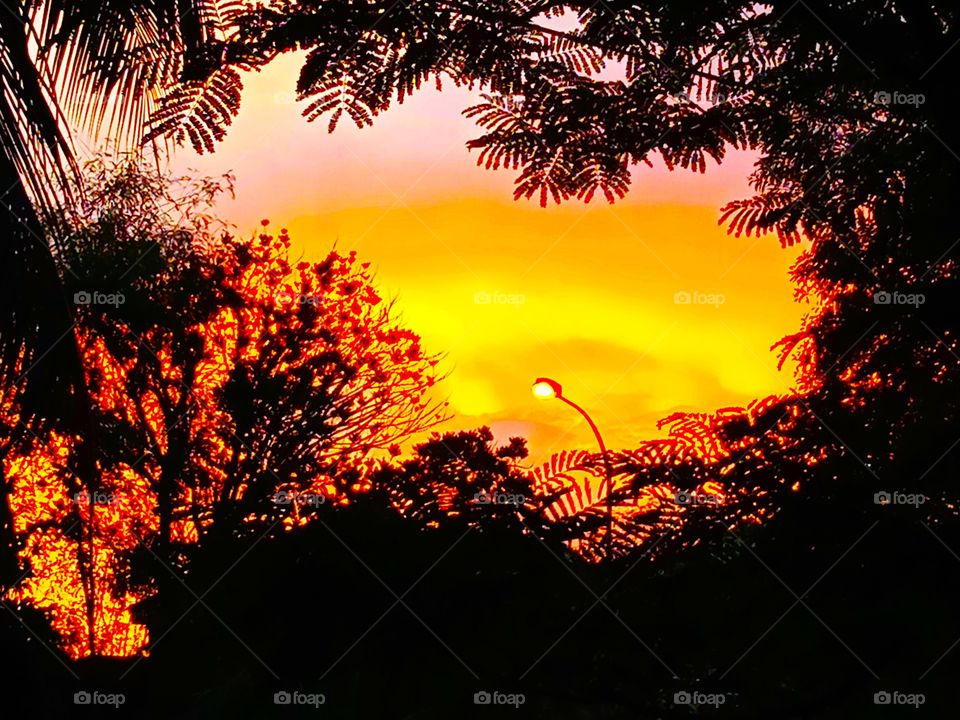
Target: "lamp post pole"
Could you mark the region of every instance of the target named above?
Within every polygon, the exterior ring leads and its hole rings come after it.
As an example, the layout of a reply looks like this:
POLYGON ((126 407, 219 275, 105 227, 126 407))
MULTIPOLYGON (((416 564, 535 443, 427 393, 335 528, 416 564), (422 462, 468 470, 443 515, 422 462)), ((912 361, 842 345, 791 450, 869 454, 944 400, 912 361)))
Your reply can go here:
POLYGON ((533 387, 535 396, 543 398, 555 397, 576 410, 587 422, 594 434, 600 449, 605 472, 606 484, 607 534, 606 540, 608 556, 611 560, 613 556, 613 518, 612 471, 606 447, 598 428, 588 413, 580 406, 563 395, 561 385, 557 382, 548 378, 540 378, 536 380, 533 387))

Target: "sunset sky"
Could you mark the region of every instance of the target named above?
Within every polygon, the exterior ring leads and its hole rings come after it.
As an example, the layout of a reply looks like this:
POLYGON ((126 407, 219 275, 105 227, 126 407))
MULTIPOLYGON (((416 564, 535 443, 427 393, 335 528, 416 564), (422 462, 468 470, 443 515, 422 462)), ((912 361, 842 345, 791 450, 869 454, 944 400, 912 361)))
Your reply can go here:
POLYGON ((230 171, 237 175, 237 198, 220 203, 220 212, 244 234, 252 234, 261 218, 270 218, 275 229, 286 227, 306 259, 320 259, 335 242, 341 251, 355 250, 377 268, 381 289, 396 298, 406 325, 420 334, 428 351, 445 353, 448 377, 440 387, 455 414, 447 429, 490 425, 499 440, 518 433, 528 438, 532 456, 538 460, 561 448, 594 447, 590 429, 569 407, 532 397, 529 385, 541 374, 562 382, 565 394, 589 410, 612 448, 631 448, 640 440, 657 436, 655 421, 677 410, 710 411, 788 389, 793 376, 778 372, 770 344, 797 328, 805 307, 795 304, 786 272, 798 251, 781 249, 774 238, 730 238, 716 223, 723 202, 746 196, 752 157, 732 154, 722 168, 710 167, 705 175, 638 167, 630 196, 612 207, 602 199, 541 209, 536 201, 512 201, 513 172, 479 169, 463 143, 480 132, 459 113, 477 98, 463 89, 426 90, 377 119, 374 127, 359 130, 346 120, 329 136, 325 122, 307 123, 292 95, 301 58, 283 56, 261 73, 247 76, 241 114, 215 155, 199 157, 187 148, 178 153, 174 167, 212 175, 230 171), (722 293, 724 304, 675 303, 677 292, 702 301, 722 293))

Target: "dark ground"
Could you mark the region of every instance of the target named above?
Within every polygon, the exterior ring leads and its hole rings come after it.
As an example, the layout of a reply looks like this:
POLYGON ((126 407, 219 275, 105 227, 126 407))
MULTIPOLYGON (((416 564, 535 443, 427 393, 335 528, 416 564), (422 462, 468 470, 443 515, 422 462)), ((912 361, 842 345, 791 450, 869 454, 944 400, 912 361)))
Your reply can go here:
MULTIPOLYGON (((960 550, 958 530, 938 526, 935 536, 911 509, 814 507, 807 501, 787 510, 771 526, 744 531, 721 542, 671 560, 626 559, 606 567, 589 567, 569 557, 561 558, 536 540, 449 528, 424 534, 395 517, 360 506, 328 515, 324 522, 278 540, 208 549, 186 577, 201 603, 178 582, 165 589, 165 603, 146 609, 157 645, 142 662, 102 660, 73 665, 79 682, 7 612, 0 626, 9 667, 4 674, 4 716, 183 718, 487 718, 498 717, 627 719, 709 717, 839 720, 892 717, 954 717, 960 649, 945 653, 960 636, 960 561, 944 545, 960 550), (75 706, 72 695, 79 690, 125 694, 123 708, 75 706), (875 692, 924 693, 921 708, 875 705, 875 692), (320 708, 274 705, 276 691, 324 694, 320 708), (473 704, 475 692, 523 693, 521 708, 473 704), (675 706, 675 692, 723 693, 723 706, 675 706)), ((23 616, 46 642, 42 619, 23 616)))

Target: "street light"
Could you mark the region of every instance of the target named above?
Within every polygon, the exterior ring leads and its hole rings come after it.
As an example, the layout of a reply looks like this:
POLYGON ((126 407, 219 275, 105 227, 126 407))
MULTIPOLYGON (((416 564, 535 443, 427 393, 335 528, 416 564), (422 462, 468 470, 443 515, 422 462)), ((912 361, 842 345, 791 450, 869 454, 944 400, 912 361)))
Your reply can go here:
POLYGON ((593 432, 599 445, 606 475, 608 533, 607 537, 608 557, 613 558, 613 509, 612 486, 612 471, 609 460, 606 447, 598 428, 587 412, 581 407, 563 395, 561 384, 551 378, 538 377, 532 387, 533 394, 540 399, 557 398, 573 408, 582 415, 589 425, 593 432))

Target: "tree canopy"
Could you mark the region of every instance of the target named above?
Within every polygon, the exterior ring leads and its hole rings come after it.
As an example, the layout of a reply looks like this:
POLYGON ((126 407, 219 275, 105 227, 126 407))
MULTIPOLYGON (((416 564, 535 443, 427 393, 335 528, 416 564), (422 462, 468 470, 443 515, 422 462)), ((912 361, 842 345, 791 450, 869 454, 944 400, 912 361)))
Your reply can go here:
MULTIPOLYGON (((949 299, 956 291, 956 247, 950 235, 952 200, 960 189, 956 147, 960 147, 947 87, 957 67, 958 16, 952 3, 931 2, 903 7, 879 0, 751 3, 739 2, 486 2, 427 0, 413 4, 340 0, 332 2, 279 2, 256 6, 236 17, 237 30, 216 68, 211 67, 207 92, 217 97, 216 73, 265 64, 281 52, 307 52, 297 87, 307 120, 326 118, 331 132, 344 116, 362 127, 428 82, 463 84, 482 91, 482 102, 466 110, 484 132, 469 144, 485 167, 517 170, 516 197, 590 200, 598 191, 612 201, 628 192, 633 165, 661 160, 669 167, 701 172, 735 148, 759 151, 751 197, 733 201, 722 210, 721 220, 735 235, 775 234, 782 244, 810 243, 792 272, 799 298, 813 305, 805 325, 779 345, 785 356, 793 353, 803 366, 802 390, 845 388, 832 404, 864 404, 863 396, 882 389, 905 421, 897 432, 908 433, 914 417, 955 417, 955 405, 926 409, 921 398, 947 400, 939 389, 955 381, 956 316, 949 299), (917 296, 927 302, 900 303, 899 298, 917 296)), ((191 134, 198 151, 209 145, 201 137, 223 123, 218 116, 184 107, 161 122, 167 132, 191 134)), ((889 459, 890 447, 859 453, 872 465, 889 459)))
MULTIPOLYGON (((417 335, 398 324, 392 304, 378 293, 367 262, 333 251, 320 262, 291 262, 289 235, 264 230, 250 241, 227 234, 203 210, 222 185, 214 181, 183 181, 171 188, 167 179, 125 161, 116 166, 94 165, 85 192, 89 204, 62 215, 49 228, 67 289, 77 306, 77 335, 93 412, 81 436, 52 431, 38 434, 4 458, 15 533, 33 574, 15 594, 50 610, 73 655, 89 653, 75 632, 95 623, 98 637, 124 645, 130 638, 104 630, 130 621, 124 593, 149 594, 154 587, 132 588, 129 564, 137 555, 149 554, 178 566, 188 548, 212 535, 222 538, 304 525, 325 504, 344 503, 371 482, 365 469, 380 454, 445 418, 444 408, 428 394, 437 379, 437 358, 425 354, 417 335), (88 478, 75 471, 78 447, 85 441, 92 450, 93 473, 88 478), (97 617, 84 618, 80 608, 95 597, 97 617)), ((19 408, 14 402, 5 407, 5 430, 17 423, 19 408)), ((108 644, 97 651, 117 654, 108 644)))
MULTIPOLYGON (((644 582, 621 587, 629 618, 688 651, 677 675, 716 681, 718 669, 697 630, 705 586, 716 588, 724 622, 710 634, 728 644, 766 608, 751 595, 768 552, 797 604, 869 534, 877 556, 911 572, 907 586, 881 562, 859 562, 845 586, 830 586, 827 607, 854 627, 859 664, 905 676, 905 663, 877 626, 934 610, 952 618, 956 587, 942 604, 903 595, 924 578, 950 576, 931 553, 913 553, 911 530, 956 542, 956 440, 943 434, 958 422, 957 251, 953 214, 960 183, 960 141, 950 89, 960 62, 956 3, 867 0, 652 2, 280 0, 268 3, 24 4, 0 18, 0 178, 18 179, 6 205, 18 230, 0 263, 31 291, 10 300, 14 320, 1 328, 3 370, 18 382, 47 344, 69 336, 77 363, 51 373, 83 422, 46 427, 20 422, 38 408, 4 382, 4 490, 19 554, 32 568, 10 595, 49 612, 71 655, 128 653, 146 638, 129 609, 156 591, 168 565, 216 581, 223 547, 253 551, 260 533, 305 525, 284 547, 305 551, 363 543, 360 523, 376 530, 372 551, 390 557, 390 539, 418 549, 462 531, 492 538, 451 576, 495 604, 544 546, 570 567, 608 583, 591 610, 644 557, 659 558, 655 599, 644 582), (482 166, 515 171, 517 199, 618 201, 643 162, 701 173, 736 149, 757 152, 752 195, 719 208, 719 219, 735 236, 767 235, 804 249, 792 271, 798 299, 811 305, 803 326, 774 346, 800 361, 796 395, 760 399, 746 407, 667 417, 668 437, 613 454, 612 499, 601 493, 604 465, 594 453, 564 451, 539 468, 523 468, 523 441, 496 448, 487 429, 433 436, 403 459, 372 456, 438 418, 424 394, 436 376, 414 333, 399 327, 360 259, 334 252, 318 264, 292 262, 288 234, 265 229, 249 242, 226 235, 188 199, 188 229, 170 225, 161 186, 132 172, 75 194, 60 213, 49 188, 69 189, 73 163, 60 120, 71 113, 98 128, 117 105, 116 131, 213 151, 240 107, 242 75, 289 51, 306 53, 297 89, 307 119, 364 126, 427 83, 470 86, 482 95, 466 112, 481 128, 469 146, 482 166), (924 497, 922 508, 886 507, 885 492, 899 488, 924 497), (54 294, 65 303, 52 320, 29 304, 54 294), (498 566, 488 556, 521 547, 518 564, 498 566)), ((636 650, 597 648, 591 625, 555 674, 534 675, 546 707, 570 688, 661 717, 673 704, 661 697, 634 698, 619 678, 637 670, 636 650)), ((863 709, 859 697, 835 701, 842 667, 798 625, 789 637, 804 667, 739 679, 755 693, 815 694, 821 706, 863 709)), ((541 567, 520 598, 568 615, 576 600, 540 590, 541 567)), ((549 612, 533 612, 528 635, 536 646, 553 640, 549 612)), ((510 636, 508 666, 528 647, 510 636)), ((932 657, 942 650, 936 637, 918 643, 932 657)), ((354 610, 324 602, 337 621, 354 610)), ((201 200, 218 187, 207 183, 191 191, 201 200)), ((259 590, 256 571, 238 587, 259 590)), ((463 619, 444 628, 465 635, 463 619)), ((443 621, 451 608, 431 608, 443 621)))

